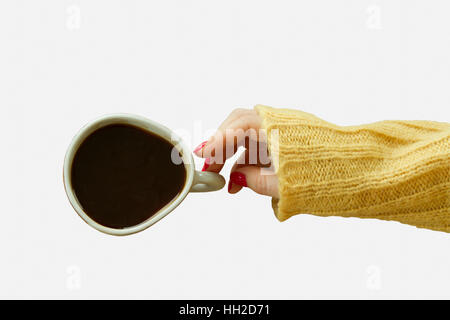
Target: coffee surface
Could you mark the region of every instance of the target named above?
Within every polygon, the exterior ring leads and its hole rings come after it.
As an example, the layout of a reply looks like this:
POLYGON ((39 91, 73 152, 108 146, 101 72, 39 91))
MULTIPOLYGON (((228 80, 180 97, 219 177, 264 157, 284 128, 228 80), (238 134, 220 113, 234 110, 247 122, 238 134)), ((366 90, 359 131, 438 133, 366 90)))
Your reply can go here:
POLYGON ((178 195, 185 184, 186 172, 183 163, 177 165, 172 161, 171 156, 173 145, 161 137, 130 125, 115 124, 106 126, 95 131, 84 140, 75 154, 72 166, 71 175, 72 185, 78 200, 85 212, 94 220, 104 226, 115 228, 123 228, 136 225, 148 219, 178 195))

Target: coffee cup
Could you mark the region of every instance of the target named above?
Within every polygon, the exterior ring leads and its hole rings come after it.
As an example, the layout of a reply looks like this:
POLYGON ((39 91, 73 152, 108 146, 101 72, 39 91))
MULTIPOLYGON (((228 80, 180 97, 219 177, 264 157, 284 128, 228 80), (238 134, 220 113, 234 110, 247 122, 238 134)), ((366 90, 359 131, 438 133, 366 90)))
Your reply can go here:
POLYGON ((101 117, 92 121, 86 125, 75 135, 68 148, 65 156, 63 170, 63 178, 65 190, 70 203, 76 212, 87 224, 101 232, 112 235, 121 236, 133 234, 144 230, 151 226, 163 218, 177 207, 185 198, 189 192, 206 192, 219 190, 225 185, 225 181, 223 177, 217 173, 207 172, 203 172, 195 170, 194 163, 191 151, 178 135, 168 128, 156 122, 137 115, 127 114, 114 114, 101 117), (133 126, 164 139, 175 147, 179 158, 184 167, 186 175, 184 185, 178 194, 169 202, 146 220, 138 224, 123 228, 114 228, 100 224, 89 216, 82 207, 72 184, 72 166, 76 152, 86 138, 99 129, 111 125, 126 125, 133 126))

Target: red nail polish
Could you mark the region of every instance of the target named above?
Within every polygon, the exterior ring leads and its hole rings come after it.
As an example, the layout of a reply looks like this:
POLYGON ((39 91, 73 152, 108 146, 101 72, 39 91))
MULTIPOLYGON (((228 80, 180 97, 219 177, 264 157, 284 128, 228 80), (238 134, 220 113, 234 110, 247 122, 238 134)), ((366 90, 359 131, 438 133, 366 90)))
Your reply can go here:
POLYGON ((232 172, 230 175, 230 182, 233 183, 234 183, 240 186, 247 187, 247 185, 246 178, 244 174, 239 172, 232 172))
POLYGON ((202 171, 206 171, 209 167, 210 165, 210 158, 206 158, 203 166, 202 171))
POLYGON ((204 148, 207 143, 207 141, 205 141, 203 142, 195 148, 193 152, 195 153, 199 151, 204 148))
POLYGON ((230 192, 232 187, 232 182, 233 181, 229 180, 228 185, 228 192, 230 192))

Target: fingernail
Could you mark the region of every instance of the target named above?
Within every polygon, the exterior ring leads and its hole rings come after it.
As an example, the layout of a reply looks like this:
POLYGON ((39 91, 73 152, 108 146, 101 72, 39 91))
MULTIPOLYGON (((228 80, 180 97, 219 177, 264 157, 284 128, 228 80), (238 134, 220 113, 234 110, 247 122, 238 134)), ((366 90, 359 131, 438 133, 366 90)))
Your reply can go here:
POLYGON ((246 178, 244 174, 239 172, 232 172, 230 175, 230 182, 231 184, 234 183, 240 186, 247 187, 247 185, 246 178))
POLYGON ((232 183, 231 178, 228 183, 228 192, 230 192, 232 188, 232 183))
POLYGON ((195 153, 199 151, 204 148, 207 143, 207 141, 205 141, 203 142, 195 148, 193 152, 195 153))
POLYGON ((210 158, 206 158, 203 166, 202 171, 206 171, 209 167, 210 165, 210 158))

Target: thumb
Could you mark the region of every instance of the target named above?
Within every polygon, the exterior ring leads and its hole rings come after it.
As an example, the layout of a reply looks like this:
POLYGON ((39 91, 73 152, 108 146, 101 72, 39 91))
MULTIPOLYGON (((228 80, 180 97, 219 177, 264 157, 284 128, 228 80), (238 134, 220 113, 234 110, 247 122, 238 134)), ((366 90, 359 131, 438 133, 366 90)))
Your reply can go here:
POLYGON ((277 198, 279 198, 278 185, 278 178, 276 174, 271 170, 267 168, 260 167, 254 166, 246 166, 237 168, 231 172, 228 187, 228 191, 233 194, 238 192, 244 187, 248 187, 257 193, 277 198))

